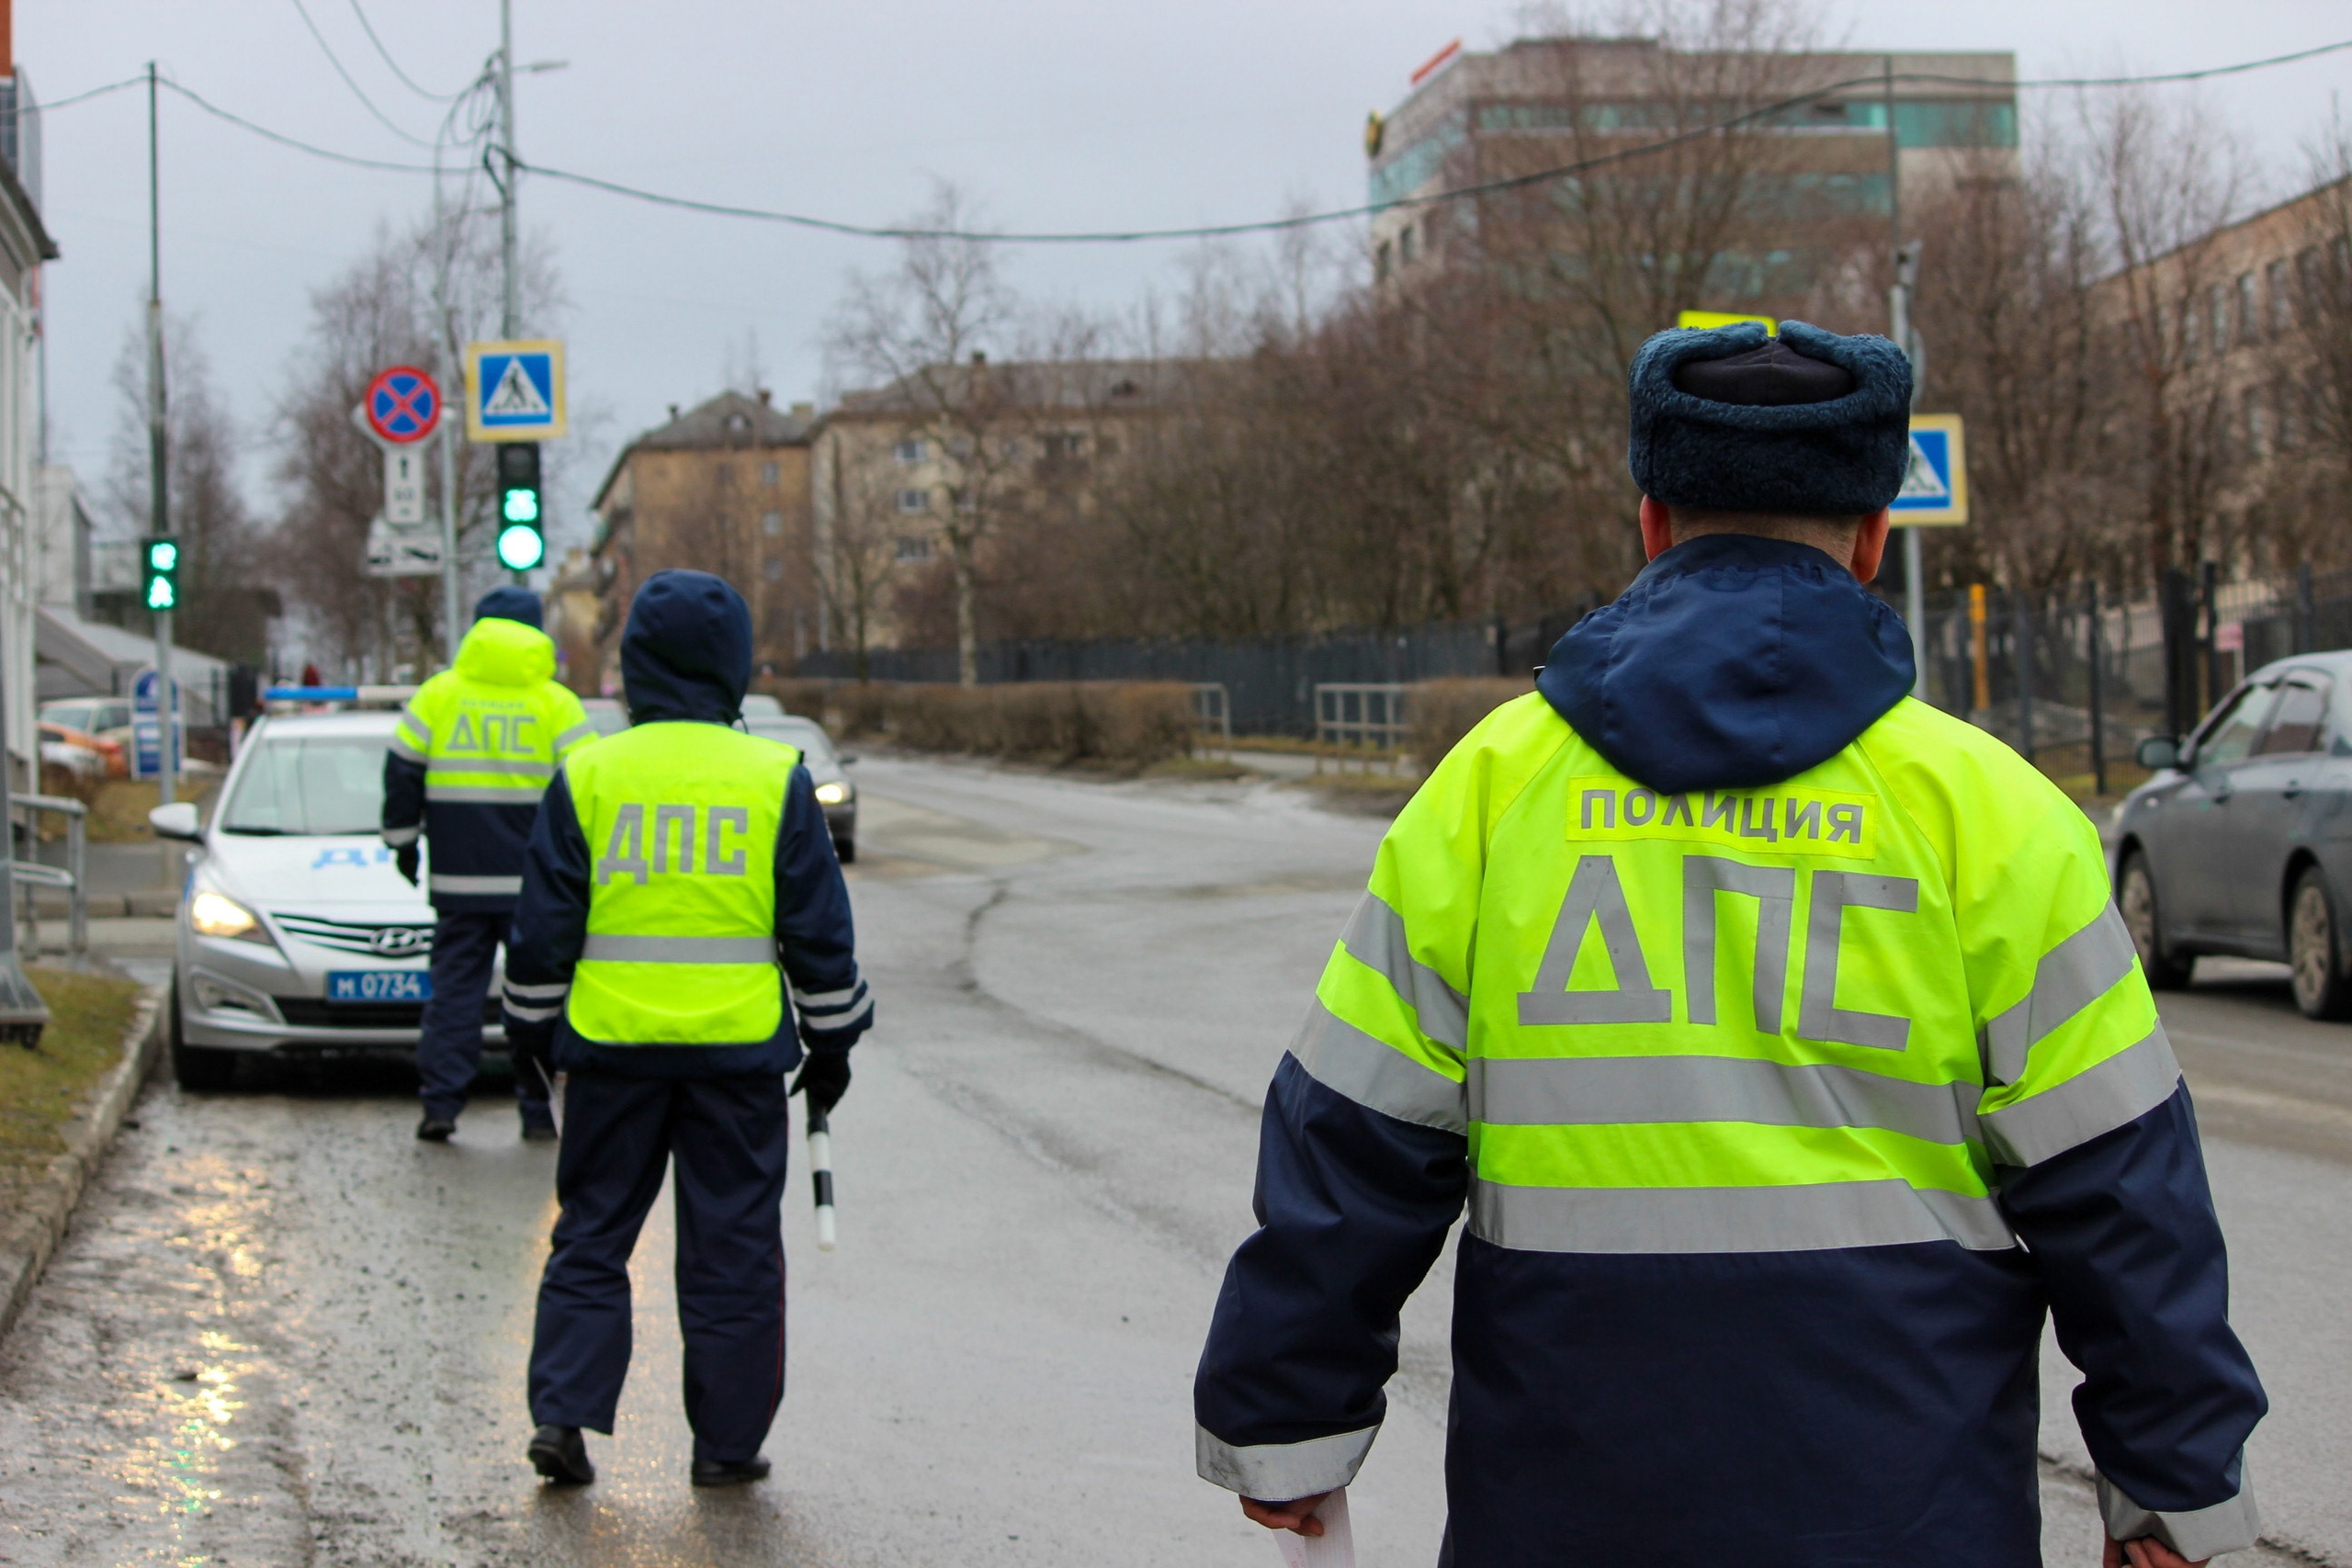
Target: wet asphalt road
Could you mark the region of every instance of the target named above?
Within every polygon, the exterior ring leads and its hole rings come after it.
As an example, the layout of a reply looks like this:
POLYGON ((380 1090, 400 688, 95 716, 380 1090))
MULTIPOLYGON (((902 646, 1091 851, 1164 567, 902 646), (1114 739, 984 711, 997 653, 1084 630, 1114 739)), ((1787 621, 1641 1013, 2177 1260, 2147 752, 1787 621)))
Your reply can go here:
MULTIPOLYGON (((486 1092, 447 1148, 414 1145, 409 1080, 396 1068, 353 1066, 261 1073, 222 1096, 152 1086, 25 1319, 0 1349, 0 1563, 1273 1564, 1273 1545, 1192 1472, 1189 1377, 1225 1256, 1246 1231, 1256 1103, 1366 870, 1379 825, 1265 786, 1106 785, 877 758, 862 764, 866 859, 854 873, 864 957, 882 1010, 836 1123, 842 1247, 815 1250, 798 1168, 786 1207, 793 1362, 767 1484, 729 1492, 690 1490, 667 1267, 673 1232, 659 1206, 637 1257, 638 1354, 615 1438, 590 1441, 604 1479, 585 1492, 543 1490, 524 1461, 523 1372, 536 1278, 552 1216, 552 1150, 518 1142, 510 1109, 486 1092)), ((2269 973, 2239 965, 2165 1007, 2200 1101, 2236 1266, 2238 1318, 2268 1377, 2276 1408, 2254 1450, 2272 1530, 2325 1562, 2352 1565, 2352 1030, 2303 1023, 2269 973)), ((1441 1529, 1447 1266, 1412 1303, 1389 1425, 1352 1494, 1363 1562, 1427 1568, 1441 1529)), ((2086 1490, 2052 1466, 2045 1489, 2051 1562, 2098 1561, 2086 1490)), ((2078 1456, 2054 1364, 2044 1449, 2064 1462, 2078 1456)))

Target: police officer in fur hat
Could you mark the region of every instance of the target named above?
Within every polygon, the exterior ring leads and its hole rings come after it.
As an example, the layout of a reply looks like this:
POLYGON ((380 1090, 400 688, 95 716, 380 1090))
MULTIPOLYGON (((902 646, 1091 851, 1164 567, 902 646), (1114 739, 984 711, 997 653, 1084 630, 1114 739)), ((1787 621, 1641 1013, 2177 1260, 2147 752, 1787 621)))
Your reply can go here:
POLYGON ((1499 708, 1448 755, 1396 819, 1267 1097, 1257 1182, 1259 1226, 1231 1261, 1196 1382, 1199 1468, 1263 1525, 1316 1535, 1325 1497, 1352 1480, 1381 1425, 1402 1307, 1467 1204, 1455 1272, 1445 1562, 1460 1568, 1544 1568, 1566 1561, 2019 1568, 2040 1563, 2036 1375, 2045 1314, 2085 1378, 2074 1403, 2098 1475, 2110 1562, 2167 1568, 2253 1545, 2258 1527, 2243 1448, 2267 1402, 2226 1313, 2226 1267, 2189 1100, 2084 814, 2000 740, 1916 700, 1906 629, 1871 592, 1907 459, 1910 369, 1891 343, 1792 323, 1659 333, 1633 365, 1631 458, 1648 568, 1557 644, 1532 693, 1499 708))

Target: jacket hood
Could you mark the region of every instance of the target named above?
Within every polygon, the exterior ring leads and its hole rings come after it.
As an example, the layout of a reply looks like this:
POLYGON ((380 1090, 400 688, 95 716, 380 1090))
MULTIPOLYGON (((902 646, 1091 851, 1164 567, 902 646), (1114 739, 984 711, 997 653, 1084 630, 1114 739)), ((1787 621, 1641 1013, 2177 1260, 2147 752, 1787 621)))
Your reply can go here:
POLYGON ((526 588, 506 585, 488 591, 478 602, 474 609, 475 618, 496 617, 516 621, 534 628, 543 627, 542 604, 537 595, 526 588))
POLYGON ((531 686, 551 680, 557 663, 552 639, 534 626, 503 617, 488 617, 476 621, 460 643, 454 669, 465 678, 501 685, 531 686))
POLYGON ((752 626, 747 605, 740 593, 722 579, 698 570, 664 570, 650 578, 634 596, 619 654, 631 723, 685 720, 731 724, 737 720, 752 666, 752 626))
POLYGON ((1554 709, 1620 771, 1660 792, 1750 787, 1785 780, 1836 755, 1912 690, 1915 668, 1908 631, 1897 615, 1825 553, 1812 547, 1751 536, 1711 535, 1689 540, 1658 556, 1615 602, 1585 616, 1555 645, 1535 683, 1554 709))

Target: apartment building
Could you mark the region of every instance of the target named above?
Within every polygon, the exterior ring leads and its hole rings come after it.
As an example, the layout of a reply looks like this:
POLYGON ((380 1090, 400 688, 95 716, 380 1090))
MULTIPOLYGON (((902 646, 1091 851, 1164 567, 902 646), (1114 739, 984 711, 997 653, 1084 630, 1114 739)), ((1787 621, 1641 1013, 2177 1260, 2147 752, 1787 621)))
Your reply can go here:
POLYGON ((1383 208, 1371 230, 1376 278, 1399 285, 1496 254, 1496 229, 1534 221, 1550 254, 1613 237, 1577 220, 1609 201, 1655 210, 1679 205, 1716 231, 1702 276, 1685 280, 1684 306, 1781 314, 1803 309, 1824 276, 1864 244, 1884 251, 1891 201, 1925 201, 1958 180, 2014 175, 2018 142, 2014 55, 2005 52, 1807 53, 1682 52, 1649 39, 1530 38, 1491 52, 1451 51, 1422 69, 1408 97, 1367 131, 1369 201, 1383 208), (1438 193, 1523 179, 1530 183, 1488 197, 1430 204, 1438 193), (1734 138, 1696 133, 1745 113, 1757 116, 1734 138), (1671 152, 1626 161, 1628 151, 1691 132, 1671 152), (1580 176, 1532 178, 1577 165, 1580 176))
POLYGON ((597 650, 594 678, 576 669, 570 678, 582 691, 619 691, 618 644, 631 598, 643 580, 662 570, 690 567, 724 576, 744 595, 753 615, 755 673, 788 674, 796 660, 817 644, 820 595, 811 572, 809 453, 816 412, 809 402, 777 409, 764 389, 755 395, 728 390, 684 412, 672 404, 670 421, 636 437, 621 450, 591 504, 595 525, 587 570, 600 604, 592 639, 597 650))

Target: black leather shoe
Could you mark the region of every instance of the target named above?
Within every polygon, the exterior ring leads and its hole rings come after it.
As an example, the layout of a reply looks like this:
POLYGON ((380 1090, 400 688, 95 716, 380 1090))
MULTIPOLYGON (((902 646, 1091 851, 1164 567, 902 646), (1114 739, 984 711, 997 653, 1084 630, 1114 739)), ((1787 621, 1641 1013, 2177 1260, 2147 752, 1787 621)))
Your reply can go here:
POLYGON ((596 1478, 580 1428, 549 1424, 539 1427, 528 1445, 527 1455, 539 1475, 559 1485, 586 1485, 596 1478))
POLYGON ((456 1119, 427 1113, 419 1122, 415 1134, 417 1140, 439 1143, 447 1143, 457 1130, 456 1119))
POLYGON ((771 1461, 763 1455, 741 1461, 721 1461, 697 1459, 693 1461, 691 1471, 692 1485, 707 1487, 750 1483, 764 1479, 771 1472, 771 1461))
POLYGON ((521 1127, 521 1139, 526 1142, 538 1142, 556 1141, 559 1136, 558 1130, 551 1120, 537 1120, 525 1119, 521 1127))

